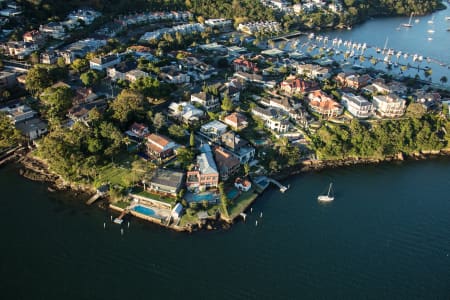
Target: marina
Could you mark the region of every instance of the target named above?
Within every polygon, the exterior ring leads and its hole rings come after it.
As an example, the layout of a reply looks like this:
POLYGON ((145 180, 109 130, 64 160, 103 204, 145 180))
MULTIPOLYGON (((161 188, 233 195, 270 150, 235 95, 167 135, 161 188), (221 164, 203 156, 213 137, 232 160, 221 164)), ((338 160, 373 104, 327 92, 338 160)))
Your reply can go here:
POLYGON ((351 31, 345 30, 338 30, 321 33, 305 33, 295 38, 277 43, 277 47, 283 43, 279 48, 287 53, 289 57, 298 59, 320 57, 330 59, 348 67, 372 68, 398 76, 418 77, 422 80, 439 85, 442 76, 448 76, 450 68, 450 37, 448 33, 448 22, 445 17, 450 13, 450 7, 443 11, 439 11, 434 14, 434 20, 432 24, 428 24, 429 17, 400 18, 376 19, 354 27, 351 31), (420 22, 414 21, 414 28, 398 28, 398 24, 402 22, 407 24, 414 18, 420 22))

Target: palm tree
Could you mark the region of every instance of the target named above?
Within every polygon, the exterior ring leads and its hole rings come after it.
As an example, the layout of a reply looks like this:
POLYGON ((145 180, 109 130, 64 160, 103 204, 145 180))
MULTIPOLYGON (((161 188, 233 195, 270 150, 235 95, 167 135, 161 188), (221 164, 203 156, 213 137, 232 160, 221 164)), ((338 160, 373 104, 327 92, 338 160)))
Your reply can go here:
POLYGON ((440 79, 440 81, 442 84, 446 84, 448 80, 446 76, 442 76, 440 79))

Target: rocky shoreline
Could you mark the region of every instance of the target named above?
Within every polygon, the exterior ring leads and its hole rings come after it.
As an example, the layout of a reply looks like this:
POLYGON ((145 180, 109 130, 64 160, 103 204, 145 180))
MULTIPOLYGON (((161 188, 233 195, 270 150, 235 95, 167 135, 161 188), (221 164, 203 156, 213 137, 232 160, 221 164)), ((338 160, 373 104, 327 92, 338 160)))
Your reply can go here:
MULTIPOLYGON (((450 148, 436 151, 424 151, 410 155, 406 155, 402 153, 393 156, 382 158, 350 158, 334 160, 309 160, 303 161, 295 166, 280 171, 268 175, 280 181, 293 175, 297 175, 303 173, 335 168, 360 165, 372 165, 381 163, 397 161, 398 162, 412 160, 421 160, 450 155, 450 148)), ((56 190, 63 191, 68 191, 76 193, 87 193, 92 195, 95 191, 92 187, 76 185, 68 183, 59 176, 50 171, 47 164, 38 158, 29 154, 23 155, 17 162, 22 166, 19 170, 20 175, 30 180, 36 181, 49 184, 49 192, 56 190)), ((220 216, 213 219, 205 220, 189 227, 180 227, 174 228, 170 226, 164 226, 177 231, 191 232, 201 230, 225 230, 231 228, 233 222, 221 221, 220 216)), ((107 198, 104 202, 104 207, 109 207, 116 211, 122 210, 111 204, 107 198)))
POLYGON ((349 166, 364 165, 372 165, 381 163, 397 161, 398 162, 402 161, 421 160, 450 155, 450 148, 446 149, 417 152, 409 155, 399 152, 396 156, 390 156, 382 158, 347 158, 332 160, 306 160, 292 167, 284 169, 283 171, 271 173, 270 176, 278 180, 282 180, 293 175, 297 175, 302 173, 349 166))

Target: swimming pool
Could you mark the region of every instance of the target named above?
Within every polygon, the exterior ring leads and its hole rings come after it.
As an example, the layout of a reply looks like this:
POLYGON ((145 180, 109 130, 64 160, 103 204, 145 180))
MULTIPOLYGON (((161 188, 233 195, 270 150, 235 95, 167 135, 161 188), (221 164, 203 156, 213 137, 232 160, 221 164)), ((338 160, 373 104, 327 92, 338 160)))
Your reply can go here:
POLYGON ((211 193, 205 193, 201 194, 197 194, 193 195, 192 199, 196 202, 205 201, 214 201, 215 199, 214 195, 211 193))
POLYGON ((227 194, 228 199, 233 199, 238 195, 238 191, 237 189, 234 189, 230 190, 227 194))
POLYGON ((139 213, 153 217, 158 217, 158 216, 154 210, 150 208, 144 206, 138 205, 137 205, 133 207, 133 210, 139 213))

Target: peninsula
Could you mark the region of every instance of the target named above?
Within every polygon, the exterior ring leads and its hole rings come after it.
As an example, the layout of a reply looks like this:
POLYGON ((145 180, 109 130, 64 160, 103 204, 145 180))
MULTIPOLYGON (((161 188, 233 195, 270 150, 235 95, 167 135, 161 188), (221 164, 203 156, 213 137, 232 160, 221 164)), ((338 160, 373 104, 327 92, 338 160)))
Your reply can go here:
POLYGON ((134 9, 143 9, 138 13, 130 12, 125 0, 109 6, 106 1, 80 1, 90 6, 68 7, 68 12, 60 12, 52 1, 47 1, 50 9, 38 12, 39 6, 10 4, 1 11, 10 12, 3 22, 14 29, 4 33, 1 79, 0 147, 2 163, 17 153, 26 168, 23 172, 27 178, 50 180, 54 185, 50 189, 67 187, 96 193, 87 203, 94 203, 99 197, 107 197, 111 208, 119 212, 117 224, 128 214, 180 231, 214 226, 217 219, 231 224, 239 216, 245 217, 245 211, 270 182, 277 184, 282 193, 289 188, 274 180, 284 175, 330 166, 374 162, 450 152, 450 94, 446 75, 436 84, 427 79, 433 74, 433 59, 388 48, 382 49, 362 43, 333 39, 313 31, 325 27, 349 26, 369 16, 421 14, 440 8, 440 1, 417 1, 407 6, 405 1, 374 1, 367 5, 354 1, 304 1, 300 3, 287 3, 283 1, 218 1, 217 6, 205 5, 205 1, 170 1, 170 7, 138 0, 134 9), (392 75, 392 68, 406 72, 417 68, 417 77, 392 75), (31 14, 36 14, 27 32, 17 25, 26 21, 31 14), (48 18, 48 14, 55 18, 50 22, 33 23, 48 18), (371 62, 370 67, 360 65, 371 62))

